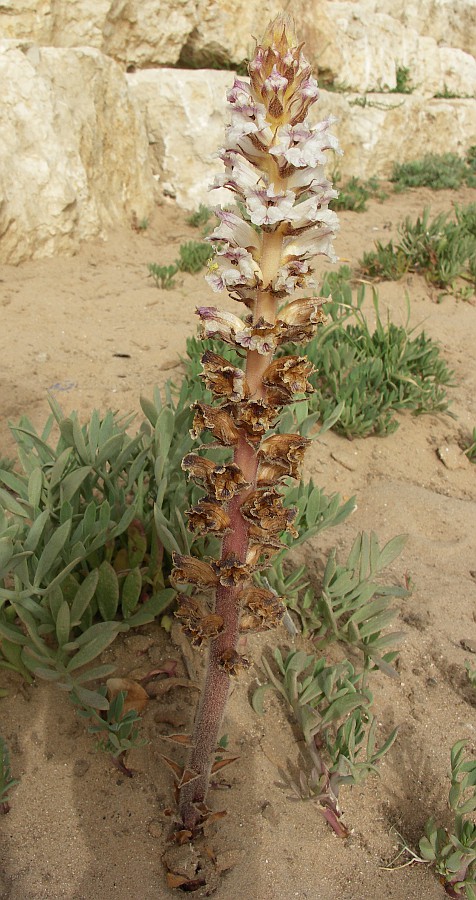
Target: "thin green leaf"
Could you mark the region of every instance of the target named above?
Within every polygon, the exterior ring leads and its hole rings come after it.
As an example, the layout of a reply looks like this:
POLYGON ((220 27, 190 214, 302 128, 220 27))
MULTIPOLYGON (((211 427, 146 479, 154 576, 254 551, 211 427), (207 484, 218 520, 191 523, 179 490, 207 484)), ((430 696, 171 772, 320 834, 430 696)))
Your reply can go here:
MULTIPOLYGON (((67 666, 67 671, 71 672, 90 662, 103 652, 116 637, 120 629, 119 624, 111 622, 97 623, 106 627, 101 631, 97 631, 89 640, 85 641, 83 645, 78 652, 74 654, 67 666)), ((96 626, 90 626, 92 627, 80 637, 84 638, 96 626)))
POLYGON ((105 559, 98 568, 98 580, 95 594, 99 611, 104 621, 109 621, 114 619, 118 608, 119 598, 119 585, 117 575, 112 565, 105 559))
POLYGON ((67 521, 56 529, 46 545, 39 559, 35 574, 34 583, 34 587, 39 587, 45 576, 61 561, 59 556, 68 538, 71 527, 71 522, 67 521))
POLYGON ((252 694, 251 704, 254 711, 260 716, 264 716, 264 697, 266 693, 272 686, 268 683, 264 683, 258 687, 256 691, 252 694))
POLYGON ((86 577, 79 587, 74 597, 71 607, 71 621, 72 627, 78 626, 86 609, 89 605, 93 597, 97 587, 99 577, 99 573, 98 569, 93 569, 86 577))

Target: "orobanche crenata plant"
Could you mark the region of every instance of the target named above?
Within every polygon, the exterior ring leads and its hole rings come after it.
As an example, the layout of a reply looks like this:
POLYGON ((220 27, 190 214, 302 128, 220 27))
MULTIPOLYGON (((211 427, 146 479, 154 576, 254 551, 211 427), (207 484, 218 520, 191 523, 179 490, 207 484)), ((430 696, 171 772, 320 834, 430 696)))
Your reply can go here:
MULTIPOLYGON (((312 259, 319 254, 335 260, 331 241, 339 225, 336 214, 329 210, 329 202, 337 196, 324 172, 325 150, 338 148, 336 139, 328 132, 332 119, 310 126, 308 110, 318 99, 318 88, 289 19, 279 16, 268 28, 249 65, 250 84, 237 78, 228 94, 232 117, 220 155, 226 170, 212 186, 228 188, 236 197, 236 211, 217 210, 219 225, 209 237, 216 254, 209 264, 208 281, 214 291, 224 291, 248 309, 243 318, 212 306, 199 307, 202 338, 218 338, 235 348, 244 362, 242 369, 209 349, 202 356, 204 382, 213 395, 214 405, 196 402, 192 433, 210 432, 201 452, 186 454, 182 468, 204 489, 204 495, 188 513, 190 529, 221 536, 221 558, 207 560, 174 553, 173 583, 183 586, 176 611, 194 646, 209 642, 208 666, 185 767, 171 766, 176 771, 181 834, 194 834, 210 814, 205 802, 211 774, 224 764, 223 758, 216 761, 220 728, 232 678, 250 663, 239 651, 240 635, 274 628, 285 615, 285 603, 274 592, 256 584, 254 578, 282 548, 281 535, 294 532, 295 510, 284 505, 282 487, 284 479, 297 477, 308 440, 300 435, 273 432, 283 406, 313 391, 309 379, 314 367, 303 355, 274 355, 283 344, 307 342, 326 319, 321 309, 324 300, 310 295, 315 287, 312 259), (211 446, 229 449, 223 462, 208 458, 211 446)), ((179 734, 178 744, 188 740, 179 734)))

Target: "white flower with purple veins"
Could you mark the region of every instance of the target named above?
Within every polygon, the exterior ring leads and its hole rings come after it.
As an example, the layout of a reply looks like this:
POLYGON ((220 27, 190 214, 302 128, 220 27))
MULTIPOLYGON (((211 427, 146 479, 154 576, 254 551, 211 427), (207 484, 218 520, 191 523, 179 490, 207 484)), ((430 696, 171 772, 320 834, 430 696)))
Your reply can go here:
POLYGON ((339 229, 339 221, 336 213, 327 208, 327 204, 321 196, 315 194, 296 205, 289 215, 288 220, 291 223, 294 230, 308 227, 314 223, 322 223, 327 225, 336 231, 339 229))
POLYGON ((263 94, 268 96, 268 100, 274 94, 277 98, 282 100, 289 84, 288 79, 280 74, 275 64, 270 75, 264 81, 262 90, 263 94))
MULTIPOLYGON (((331 227, 314 227, 297 236, 285 246, 282 258, 283 262, 287 262, 293 259, 298 259, 302 260, 309 259, 316 255, 327 255, 331 261, 336 262, 338 261, 333 249, 332 239, 335 233, 335 229, 331 227)), ((279 268, 278 276, 282 270, 279 268)))
POLYGON ((284 191, 275 192, 273 185, 266 188, 254 190, 246 195, 246 207, 250 216, 251 221, 256 225, 261 226, 267 226, 274 225, 280 222, 288 221, 292 213, 295 196, 294 192, 290 191, 284 191))
POLYGON ((257 106, 251 95, 250 87, 247 83, 235 78, 233 86, 227 93, 227 99, 229 103, 233 105, 235 109, 239 111, 245 116, 254 117, 257 112, 257 106))
POLYGON ((282 126, 278 132, 278 139, 269 151, 272 155, 278 157, 279 166, 284 168, 284 162, 296 168, 309 167, 314 168, 319 165, 324 165, 327 160, 324 152, 330 148, 339 152, 337 140, 326 131, 331 121, 331 117, 329 119, 311 128, 301 124, 293 126, 287 125, 282 126))
POLYGON ((237 332, 240 332, 243 328, 243 321, 239 317, 215 307, 197 307, 197 314, 201 320, 204 337, 207 338, 216 337, 227 342, 232 342, 237 332))
POLYGON ((292 259, 285 265, 280 267, 276 275, 271 284, 272 290, 278 294, 286 294, 290 295, 297 289, 312 289, 316 287, 316 283, 313 277, 311 267, 307 261, 292 259))
POLYGON ((260 247, 260 240, 255 230, 237 214, 231 211, 218 208, 215 211, 215 215, 221 220, 220 223, 207 239, 209 242, 225 242, 235 247, 242 247, 249 251, 251 247, 257 249, 260 247))
POLYGON ((261 270, 249 252, 242 247, 234 247, 226 245, 218 250, 213 261, 210 265, 206 279, 212 288, 216 292, 226 289, 233 291, 241 287, 256 289, 261 282, 261 270))
POLYGON ((212 188, 224 187, 236 193, 242 193, 247 189, 252 189, 256 187, 262 179, 262 175, 236 150, 223 150, 219 155, 226 167, 226 173, 220 176, 216 176, 212 188))

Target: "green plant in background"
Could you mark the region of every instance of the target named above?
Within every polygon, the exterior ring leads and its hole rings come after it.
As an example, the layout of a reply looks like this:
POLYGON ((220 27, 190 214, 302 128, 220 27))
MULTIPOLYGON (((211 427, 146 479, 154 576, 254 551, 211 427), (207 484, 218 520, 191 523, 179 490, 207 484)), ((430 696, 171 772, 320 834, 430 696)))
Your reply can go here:
POLYGON ((206 229, 209 225, 211 220, 214 215, 213 210, 209 207, 201 203, 200 204, 198 210, 187 217, 186 222, 192 227, 206 229))
POLYGON ((442 288, 452 288, 457 278, 462 278, 476 286, 476 203, 463 207, 455 206, 455 221, 448 221, 449 213, 441 213, 431 220, 429 208, 425 208, 422 215, 414 223, 407 217, 399 228, 399 241, 394 244, 392 240, 388 244, 376 243, 376 250, 365 253, 359 263, 362 272, 370 277, 396 280, 407 272, 414 272, 423 275, 429 283, 442 288))
POLYGON ((476 146, 469 148, 464 159, 453 153, 437 154, 427 154, 421 159, 403 163, 394 163, 392 174, 390 179, 395 185, 394 190, 399 191, 417 187, 428 187, 434 190, 447 189, 457 189, 465 184, 469 187, 476 187, 476 146))
POLYGON ((87 425, 81 426, 75 413, 66 418, 55 400, 50 400, 53 412, 40 435, 25 417, 13 430, 22 472, 0 471, 0 662, 3 667, 15 670, 28 679, 32 673, 56 682, 74 695, 75 702, 107 708, 105 698, 83 686, 88 681, 106 676, 111 668, 90 668, 90 664, 107 647, 119 632, 151 621, 169 605, 176 593, 166 585, 171 561, 159 537, 155 521, 159 514, 167 523, 174 514, 175 497, 167 491, 169 472, 171 486, 177 481, 169 467, 177 464, 174 449, 191 446, 191 437, 173 431, 189 398, 184 391, 175 404, 170 396, 164 404, 157 393, 154 402, 144 401, 149 419, 133 438, 127 434, 130 418, 119 419, 110 412, 101 420, 96 410, 87 425), (55 445, 51 439, 54 421, 61 435, 55 445))
MULTIPOLYGON (((131 777, 132 773, 125 763, 126 754, 132 749, 143 746, 148 742, 140 736, 139 731, 141 718, 135 709, 131 709, 124 712, 124 706, 127 695, 127 691, 119 691, 115 697, 109 702, 107 710, 101 713, 96 708, 90 707, 78 707, 78 713, 82 718, 90 720, 91 724, 88 727, 88 733, 97 736, 97 749, 110 754, 116 766, 127 776, 131 777)), ((106 688, 102 686, 100 692, 106 699, 106 688)))
POLYGON ((171 289, 175 286, 174 277, 179 270, 178 266, 175 264, 165 266, 152 263, 148 265, 149 273, 155 281, 157 287, 164 289, 171 289))
POLYGON ((407 94, 411 94, 416 89, 412 84, 410 70, 408 67, 399 64, 396 68, 396 86, 390 90, 390 93, 407 94))
POLYGON ((203 242, 193 241, 189 241, 179 247, 179 258, 175 261, 179 270, 193 274, 197 273, 203 269, 211 255, 212 252, 209 244, 203 242))
POLYGON ((468 679, 471 685, 476 688, 476 667, 474 668, 472 667, 470 661, 465 661, 465 667, 467 674, 468 679))
POLYGON ((351 177, 348 181, 341 185, 341 177, 339 171, 334 172, 334 186, 339 192, 339 196, 330 202, 329 207, 336 211, 349 210, 347 211, 362 212, 367 210, 367 201, 371 198, 375 198, 382 202, 388 195, 382 191, 379 182, 377 178, 372 178, 364 182, 355 176, 351 177))
POLYGON ((476 427, 472 429, 472 434, 466 447, 464 451, 466 455, 467 455, 471 462, 476 463, 476 427))
MULTIPOLYGON (((441 357, 438 346, 422 332, 413 337, 414 329, 381 320, 377 293, 373 291, 373 303, 376 316, 376 328, 371 331, 362 309, 364 289, 359 289, 355 306, 349 285, 333 291, 333 300, 326 309, 331 321, 307 347, 307 356, 316 368, 317 374, 312 376, 319 390, 309 400, 309 412, 318 412, 320 420, 325 420, 335 405, 343 404, 339 419, 334 425, 335 430, 349 437, 393 433, 398 427, 395 411, 406 409, 418 414, 433 412, 447 412, 449 403, 444 388, 452 383, 452 374, 441 357), (349 320, 350 315, 356 320, 354 325, 349 320)), ((323 284, 324 294, 329 286, 323 284)))
POLYGON ((380 748, 376 748, 377 721, 371 710, 373 696, 367 685, 367 671, 357 672, 346 658, 339 663, 328 664, 325 658, 299 651, 291 651, 284 657, 277 648, 272 655, 278 671, 276 673, 266 658, 262 656, 262 664, 269 679, 256 690, 253 697, 253 706, 258 715, 263 713, 263 695, 272 685, 291 708, 305 744, 305 758, 295 777, 283 773, 285 784, 293 789, 296 799, 316 801, 329 825, 339 837, 348 837, 349 831, 343 821, 339 800, 341 786, 359 784, 371 773, 377 772, 376 763, 389 751, 398 734, 395 728, 380 748))
POLYGON ((456 92, 450 89, 445 82, 444 86, 442 91, 435 93, 434 98, 437 99, 473 99, 476 94, 460 93, 456 92))
POLYGON ((476 825, 473 814, 476 809, 476 760, 465 753, 467 741, 461 740, 453 745, 450 756, 451 764, 451 788, 449 794, 448 805, 453 817, 451 828, 437 827, 433 817, 425 824, 425 836, 420 839, 419 846, 422 858, 433 863, 449 897, 476 900, 476 825))
POLYGON ((407 598, 410 592, 398 584, 381 584, 377 579, 383 569, 393 562, 401 552, 406 541, 406 535, 396 536, 380 549, 376 534, 361 533, 356 538, 345 564, 338 564, 336 549, 330 550, 318 590, 311 588, 304 568, 286 570, 281 557, 267 575, 267 582, 276 593, 285 597, 288 608, 294 615, 303 634, 324 648, 333 640, 346 644, 363 654, 365 668, 377 667, 392 677, 396 674, 391 665, 397 654, 393 647, 401 641, 404 633, 396 632, 382 634, 395 619, 398 611, 390 606, 391 598, 407 598))
POLYGON ((11 774, 9 752, 6 744, 0 735, 0 812, 4 814, 8 813, 10 809, 9 799, 10 791, 20 782, 13 778, 11 774))
POLYGON ((174 278, 179 271, 195 274, 202 270, 209 259, 211 252, 209 244, 203 242, 193 241, 189 241, 179 247, 179 256, 174 264, 166 266, 151 263, 148 266, 149 273, 153 278, 157 286, 162 289, 172 289, 175 283, 174 278))

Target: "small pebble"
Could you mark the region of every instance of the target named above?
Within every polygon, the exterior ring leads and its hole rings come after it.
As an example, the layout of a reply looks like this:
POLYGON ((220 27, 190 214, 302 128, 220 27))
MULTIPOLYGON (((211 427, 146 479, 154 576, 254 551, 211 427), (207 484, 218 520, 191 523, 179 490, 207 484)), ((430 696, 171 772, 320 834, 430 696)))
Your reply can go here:
POLYGON ((73 775, 79 778, 82 777, 86 774, 90 767, 90 763, 87 759, 80 758, 75 761, 73 769, 73 775))
POLYGON ((464 469, 468 468, 471 464, 467 456, 466 455, 457 444, 446 444, 441 446, 437 450, 437 455, 447 469, 451 470, 464 469))

